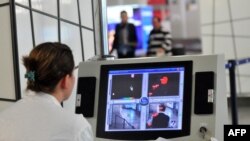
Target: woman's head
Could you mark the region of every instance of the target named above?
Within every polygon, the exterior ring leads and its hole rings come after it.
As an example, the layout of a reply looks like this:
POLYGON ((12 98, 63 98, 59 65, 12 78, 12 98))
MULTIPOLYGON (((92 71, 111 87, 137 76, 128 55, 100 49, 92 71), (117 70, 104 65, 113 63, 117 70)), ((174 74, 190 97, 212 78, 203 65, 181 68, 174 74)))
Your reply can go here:
MULTIPOLYGON (((27 56, 23 57, 23 61, 24 65, 26 68, 26 75, 24 75, 28 78, 27 85, 27 90, 31 90, 37 92, 53 93, 54 92, 56 87, 60 81, 61 81, 66 77, 73 77, 74 63, 73 55, 71 50, 67 45, 59 43, 46 42, 41 44, 37 46, 30 52, 29 56, 27 56)), ((74 83, 72 80, 72 86, 71 90, 67 90, 71 93, 74 83)))

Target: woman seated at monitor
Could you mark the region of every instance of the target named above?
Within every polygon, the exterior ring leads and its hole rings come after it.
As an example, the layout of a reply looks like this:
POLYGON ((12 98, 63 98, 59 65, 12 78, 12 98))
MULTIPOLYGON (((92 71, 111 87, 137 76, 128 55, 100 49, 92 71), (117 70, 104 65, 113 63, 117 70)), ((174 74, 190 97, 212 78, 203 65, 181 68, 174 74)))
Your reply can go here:
POLYGON ((23 57, 23 62, 26 69, 25 79, 27 77, 27 89, 36 93, 34 94, 30 94, 25 97, 1 113, 0 114, 0 141, 93 141, 91 126, 83 116, 74 114, 63 109, 60 103, 69 98, 72 92, 75 80, 74 71, 74 61, 71 49, 67 45, 58 43, 52 43, 48 42, 39 45, 32 50, 29 56, 23 57))

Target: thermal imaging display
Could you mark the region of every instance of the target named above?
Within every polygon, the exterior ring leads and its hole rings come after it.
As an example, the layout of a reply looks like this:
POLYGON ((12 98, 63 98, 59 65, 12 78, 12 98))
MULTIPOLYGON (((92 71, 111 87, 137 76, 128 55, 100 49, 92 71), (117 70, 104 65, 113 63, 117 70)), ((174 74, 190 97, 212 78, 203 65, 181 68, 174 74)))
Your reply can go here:
POLYGON ((154 139, 160 136, 170 138, 184 136, 190 134, 191 101, 192 79, 192 61, 179 61, 174 62, 162 62, 146 63, 124 64, 116 64, 102 65, 100 73, 100 82, 97 127, 97 136, 105 138, 116 139, 139 140, 146 139, 154 139))

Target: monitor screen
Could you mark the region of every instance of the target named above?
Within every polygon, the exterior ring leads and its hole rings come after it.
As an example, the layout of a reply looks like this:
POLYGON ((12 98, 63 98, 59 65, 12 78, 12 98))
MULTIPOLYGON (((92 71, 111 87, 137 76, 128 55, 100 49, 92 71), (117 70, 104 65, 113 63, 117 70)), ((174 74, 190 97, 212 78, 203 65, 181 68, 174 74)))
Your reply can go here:
POLYGON ((134 64, 104 65, 101 66, 100 83, 100 90, 98 114, 97 135, 104 138, 133 140, 137 139, 139 140, 144 139, 155 139, 158 137, 173 138, 188 135, 190 131, 191 91, 192 87, 192 61, 182 61, 180 62, 142 63, 134 64))

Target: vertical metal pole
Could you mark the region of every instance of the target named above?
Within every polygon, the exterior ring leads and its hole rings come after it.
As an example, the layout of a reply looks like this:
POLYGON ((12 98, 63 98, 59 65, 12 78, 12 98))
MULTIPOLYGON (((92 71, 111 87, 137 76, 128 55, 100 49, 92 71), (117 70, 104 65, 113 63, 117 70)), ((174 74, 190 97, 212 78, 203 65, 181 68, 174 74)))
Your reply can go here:
MULTIPOLYGON (((235 58, 233 59, 238 60, 239 60, 238 58, 237 47, 235 33, 234 25, 233 20, 232 8, 231 4, 231 0, 228 0, 228 5, 229 21, 230 25, 232 34, 232 44, 233 42, 232 46, 233 44, 234 54, 235 58)), ((241 86, 241 85, 240 77, 237 78, 237 83, 241 86)), ((240 75, 239 68, 236 68, 236 73, 237 71, 238 75, 240 75)), ((239 87, 239 94, 241 94, 241 88, 242 87, 239 87)))
POLYGON ((213 0, 213 5, 212 9, 213 7, 212 14, 212 52, 214 55, 215 51, 215 14, 216 10, 215 6, 216 8, 215 0, 213 0))
POLYGON ((99 5, 100 9, 100 12, 99 10, 100 15, 101 35, 101 46, 100 44, 101 51, 101 55, 107 55, 109 54, 108 41, 107 23, 107 13, 106 0, 99 0, 100 2, 99 1, 100 7, 99 5))
POLYGON ((58 40, 60 44, 61 42, 61 29, 60 16, 61 18, 60 13, 60 0, 57 0, 57 10, 58 22, 57 20, 58 24, 58 40))
MULTIPOLYGON (((93 0, 91 1, 92 9, 92 13, 93 23, 92 21, 93 25, 93 29, 94 37, 94 41, 96 41, 96 34, 95 21, 95 16, 96 18, 95 12, 94 1, 93 0)), ((94 51, 95 55, 97 55, 96 42, 94 44, 94 51)))
POLYGON ((232 125, 238 125, 238 118, 237 103, 236 88, 236 81, 235 77, 236 79, 235 71, 236 61, 234 60, 230 60, 227 62, 231 65, 229 69, 230 88, 230 92, 231 108, 232 121, 232 125))

